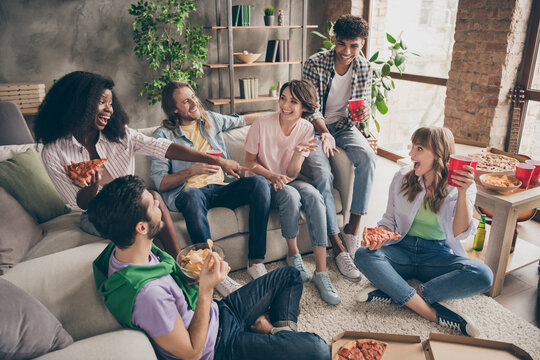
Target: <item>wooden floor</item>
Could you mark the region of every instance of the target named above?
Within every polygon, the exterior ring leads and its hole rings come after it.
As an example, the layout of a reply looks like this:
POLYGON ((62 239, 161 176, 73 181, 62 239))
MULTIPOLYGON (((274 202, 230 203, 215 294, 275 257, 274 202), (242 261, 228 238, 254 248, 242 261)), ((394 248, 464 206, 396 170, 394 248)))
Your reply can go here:
MULTIPOLYGON (((496 301, 522 318, 540 328, 540 303, 538 302, 539 280, 540 277, 539 272, 538 263, 534 263, 506 275, 503 289, 500 295, 494 298, 496 301)), ((517 224, 519 237, 540 247, 540 223, 532 220, 517 224)), ((515 246, 520 246, 518 242, 515 246)))

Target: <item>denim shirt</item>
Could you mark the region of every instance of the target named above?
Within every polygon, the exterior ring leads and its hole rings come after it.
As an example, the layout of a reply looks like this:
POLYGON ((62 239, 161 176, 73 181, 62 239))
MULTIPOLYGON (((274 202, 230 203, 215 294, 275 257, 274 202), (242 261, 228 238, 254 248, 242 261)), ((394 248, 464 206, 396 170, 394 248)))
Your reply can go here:
MULTIPOLYGON (((416 197, 413 202, 409 202, 407 198, 400 190, 404 176, 413 168, 406 166, 398 171, 395 175, 390 186, 387 207, 382 219, 378 223, 379 226, 383 225, 389 228, 389 229, 402 235, 399 239, 389 241, 384 245, 390 245, 401 241, 410 229, 420 206, 421 206, 426 193, 422 176, 419 180, 423 190, 416 197)), ((472 219, 467 230, 454 237, 453 228, 453 223, 457 206, 458 191, 455 187, 448 185, 449 192, 437 213, 437 219, 446 237, 446 242, 455 254, 459 256, 468 257, 460 241, 467 238, 475 229, 472 219)), ((466 195, 469 208, 473 208, 476 196, 476 187, 474 183, 468 188, 466 195)))
MULTIPOLYGON (((213 126, 208 133, 201 119, 198 120, 202 135, 213 149, 221 151, 224 158, 230 158, 222 133, 228 130, 244 126, 245 122, 244 116, 236 115, 229 116, 207 111, 213 126)), ((186 169, 194 164, 193 162, 167 159, 163 160, 150 156, 151 163, 150 176, 156 188, 159 189, 164 176, 168 174, 172 174, 186 169)), ((153 138, 163 138, 168 139, 178 144, 188 147, 193 148, 193 142, 186 136, 181 127, 176 131, 171 130, 161 126, 154 131, 153 138)), ((178 211, 175 204, 175 199, 185 187, 184 183, 177 187, 164 192, 160 192, 169 210, 174 211, 178 211)), ((225 174, 225 182, 231 182, 234 178, 225 174)))

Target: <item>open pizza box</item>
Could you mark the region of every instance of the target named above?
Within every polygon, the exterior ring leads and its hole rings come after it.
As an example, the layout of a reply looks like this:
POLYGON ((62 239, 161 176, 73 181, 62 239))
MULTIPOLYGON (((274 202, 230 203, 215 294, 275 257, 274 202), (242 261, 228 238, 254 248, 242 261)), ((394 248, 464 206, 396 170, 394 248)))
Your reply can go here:
POLYGON ((474 360, 482 359, 497 360, 514 360, 518 359, 527 360, 532 360, 531 356, 521 348, 509 343, 459 336, 434 333, 431 333, 428 340, 422 342, 419 336, 350 331, 346 331, 337 335, 333 338, 331 347, 332 353, 332 359, 341 346, 350 341, 358 339, 373 339, 382 341, 388 344, 382 360, 400 360, 404 359, 419 360, 474 360))

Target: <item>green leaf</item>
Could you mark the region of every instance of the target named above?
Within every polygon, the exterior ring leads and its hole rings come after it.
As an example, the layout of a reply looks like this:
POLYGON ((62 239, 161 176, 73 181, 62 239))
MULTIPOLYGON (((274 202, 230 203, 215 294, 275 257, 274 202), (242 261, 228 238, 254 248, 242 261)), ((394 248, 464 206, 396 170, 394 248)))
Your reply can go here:
POLYGON ((391 80, 387 78, 382 78, 382 84, 385 89, 389 91, 391 90, 392 86, 392 80, 391 80))
POLYGON ((379 55, 379 51, 377 51, 377 52, 373 54, 369 60, 369 62, 373 62, 376 61, 379 55))
POLYGON ((324 42, 323 40, 323 44, 327 49, 331 49, 334 45, 333 42, 326 40, 324 42))
POLYGON ((378 60, 373 62, 376 64, 384 64, 384 61, 378 60))
POLYGON ((400 43, 396 43, 393 47, 398 50, 400 49, 400 43))
POLYGON ((331 21, 327 21, 327 23, 325 25, 325 31, 328 35, 329 34, 333 31, 333 22, 331 21))
POLYGON ((409 49, 408 53, 409 53, 416 56, 421 56, 421 54, 417 52, 414 51, 410 51, 409 49))
POLYGON ((324 35, 317 31, 313 31, 311 32, 314 36, 315 35, 321 38, 326 40, 327 38, 328 37, 324 35))
POLYGON ((407 49, 407 47, 404 40, 402 39, 400 40, 401 48, 405 50, 407 49))
POLYGON ((386 37, 389 42, 393 44, 397 42, 396 41, 394 37, 393 37, 388 33, 386 33, 386 37))
POLYGON ((384 76, 386 76, 390 74, 390 65, 387 64, 383 65, 383 66, 381 70, 381 74, 384 76))
POLYGON ((405 56, 401 54, 397 54, 395 58, 395 63, 396 67, 398 67, 405 62, 406 58, 405 56))
POLYGON ((377 101, 376 104, 377 110, 383 115, 387 113, 388 112, 388 108, 384 100, 380 100, 382 101, 377 101))

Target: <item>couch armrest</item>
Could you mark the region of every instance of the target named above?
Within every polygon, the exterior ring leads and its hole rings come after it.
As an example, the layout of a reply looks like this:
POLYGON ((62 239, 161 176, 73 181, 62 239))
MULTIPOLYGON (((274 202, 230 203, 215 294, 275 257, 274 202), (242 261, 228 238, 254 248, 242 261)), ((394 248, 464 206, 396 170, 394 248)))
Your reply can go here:
POLYGON ((334 186, 339 192, 341 196, 341 200, 343 209, 342 213, 344 223, 347 223, 349 219, 353 191, 354 175, 354 166, 347 156, 344 150, 340 148, 340 152, 330 158, 330 163, 332 168, 332 172, 334 176, 334 186))

